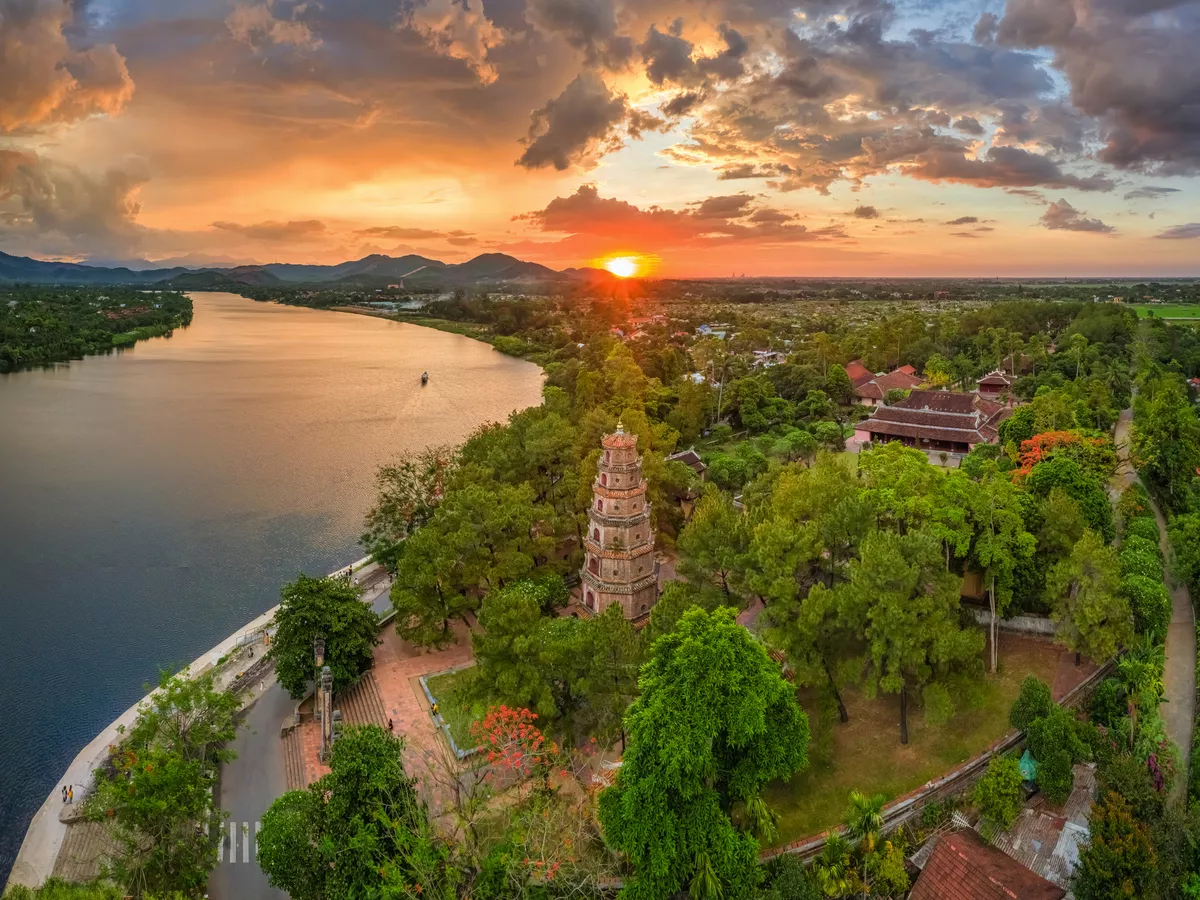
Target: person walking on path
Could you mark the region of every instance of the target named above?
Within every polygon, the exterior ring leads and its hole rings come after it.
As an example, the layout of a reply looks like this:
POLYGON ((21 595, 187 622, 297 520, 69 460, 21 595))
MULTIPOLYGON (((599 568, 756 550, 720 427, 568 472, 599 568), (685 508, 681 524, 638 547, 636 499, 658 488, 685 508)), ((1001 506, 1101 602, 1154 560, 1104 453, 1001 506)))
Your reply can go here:
POLYGON ((62 800, 65 805, 67 802, 67 787, 65 785, 61 788, 62 800))
POLYGON ((67 793, 68 803, 73 803, 73 785, 67 787, 67 793))

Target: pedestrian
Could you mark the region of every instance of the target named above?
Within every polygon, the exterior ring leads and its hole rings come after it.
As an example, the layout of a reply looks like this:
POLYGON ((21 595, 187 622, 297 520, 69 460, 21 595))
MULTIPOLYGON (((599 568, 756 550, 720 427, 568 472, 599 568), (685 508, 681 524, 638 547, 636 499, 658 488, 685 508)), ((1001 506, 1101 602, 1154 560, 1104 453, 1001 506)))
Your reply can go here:
POLYGON ((62 800, 64 804, 67 802, 67 788, 65 785, 61 788, 62 800))
POLYGON ((387 725, 389 732, 392 732, 394 729, 393 719, 388 718, 387 725))
POLYGON ((260 681, 260 695, 265 692, 265 679, 264 681, 260 681))
POLYGON ((73 785, 68 787, 68 803, 73 803, 73 785))

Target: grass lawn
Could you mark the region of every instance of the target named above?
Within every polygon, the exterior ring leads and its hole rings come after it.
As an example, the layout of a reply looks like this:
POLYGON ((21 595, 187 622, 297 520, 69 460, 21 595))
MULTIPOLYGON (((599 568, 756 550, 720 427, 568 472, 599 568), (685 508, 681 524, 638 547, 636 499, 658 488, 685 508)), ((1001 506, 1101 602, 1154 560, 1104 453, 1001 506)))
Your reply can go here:
POLYGON ((804 700, 813 733, 809 749, 810 767, 790 781, 773 783, 766 790, 766 800, 780 815, 778 844, 815 834, 840 822, 847 807, 850 790, 857 789, 869 795, 883 793, 889 801, 914 789, 981 752, 1009 731, 1008 711, 1026 674, 1035 674, 1052 685, 1060 651, 1045 642, 1002 640, 999 673, 981 685, 976 709, 961 709, 949 723, 938 726, 927 725, 921 707, 909 702, 909 745, 899 744, 899 697, 882 694, 870 701, 854 690, 843 692, 851 721, 842 726, 834 710, 831 722, 820 722, 815 701, 804 700))
POLYGON ((400 311, 392 316, 398 321, 460 335, 483 341, 490 342, 491 333, 490 328, 486 325, 470 322, 462 322, 418 315, 410 315, 400 311))
POLYGON ((426 683, 438 704, 439 712, 447 723, 456 744, 463 751, 475 746, 471 738, 470 727, 472 723, 483 718, 487 711, 488 703, 473 697, 476 672, 474 667, 428 678, 426 683))
POLYGON ((1140 317, 1148 317, 1152 312, 1155 317, 1166 319, 1200 319, 1200 304, 1174 304, 1165 303, 1161 304, 1131 304, 1140 317))

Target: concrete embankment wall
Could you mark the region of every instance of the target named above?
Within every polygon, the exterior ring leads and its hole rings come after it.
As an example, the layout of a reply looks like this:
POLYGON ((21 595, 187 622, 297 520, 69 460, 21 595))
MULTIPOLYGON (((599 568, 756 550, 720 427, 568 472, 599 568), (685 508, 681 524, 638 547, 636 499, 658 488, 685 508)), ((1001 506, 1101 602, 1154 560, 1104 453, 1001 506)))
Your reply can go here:
MULTIPOLYGON (((56 783, 46 800, 32 818, 12 869, 5 890, 17 885, 39 887, 51 874, 66 834, 66 825, 58 818, 63 806, 60 790, 63 785, 75 785, 77 804, 81 802, 92 783, 92 774, 109 755, 109 747, 119 742, 121 733, 133 724, 142 705, 153 696, 153 692, 125 711, 80 751, 56 783)), ((255 618, 195 660, 187 669, 189 677, 198 677, 218 670, 219 663, 247 643, 248 639, 258 636, 271 624, 278 609, 278 604, 255 618)), ((372 574, 377 567, 368 557, 334 571, 331 575, 342 575, 350 568, 360 580, 372 574)))

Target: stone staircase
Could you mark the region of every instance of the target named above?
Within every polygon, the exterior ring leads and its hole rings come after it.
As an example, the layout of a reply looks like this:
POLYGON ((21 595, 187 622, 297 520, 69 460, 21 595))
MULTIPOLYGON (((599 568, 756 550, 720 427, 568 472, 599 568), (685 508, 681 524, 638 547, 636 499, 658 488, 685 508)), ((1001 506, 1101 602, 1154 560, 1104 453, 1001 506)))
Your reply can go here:
POLYGON ((283 738, 286 787, 288 791, 305 789, 307 785, 300 734, 298 730, 293 728, 287 731, 283 738))
POLYGON ((103 861, 114 853, 121 846, 110 837, 104 823, 79 821, 68 824, 64 841, 54 865, 53 876, 71 882, 89 882, 99 877, 103 861))
POLYGON ((335 698, 334 706, 341 711, 343 724, 348 726, 374 724, 386 728, 387 716, 378 685, 373 673, 368 670, 358 682, 341 695, 335 698))

